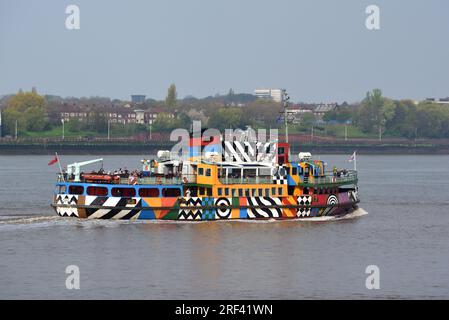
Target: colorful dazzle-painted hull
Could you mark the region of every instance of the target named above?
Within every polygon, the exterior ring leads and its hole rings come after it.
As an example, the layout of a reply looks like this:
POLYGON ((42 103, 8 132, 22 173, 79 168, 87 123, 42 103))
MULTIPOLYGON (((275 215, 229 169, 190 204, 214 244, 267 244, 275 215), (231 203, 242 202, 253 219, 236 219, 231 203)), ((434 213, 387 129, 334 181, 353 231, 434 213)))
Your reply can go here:
POLYGON ((287 219, 308 218, 326 216, 338 216, 350 213, 357 209, 358 198, 356 190, 350 190, 336 194, 320 194, 297 196, 275 197, 234 197, 230 198, 222 197, 160 197, 156 198, 136 197, 127 198, 123 197, 110 197, 63 194, 56 194, 52 205, 59 216, 93 219, 167 220, 205 221, 229 219, 287 219))

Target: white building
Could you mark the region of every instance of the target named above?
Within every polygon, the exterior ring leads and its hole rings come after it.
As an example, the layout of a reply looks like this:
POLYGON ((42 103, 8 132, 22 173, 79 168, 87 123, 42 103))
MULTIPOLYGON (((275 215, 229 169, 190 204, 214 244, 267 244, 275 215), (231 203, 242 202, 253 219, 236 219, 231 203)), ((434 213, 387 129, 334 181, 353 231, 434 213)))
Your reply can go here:
POLYGON ((429 102, 430 102, 438 104, 449 104, 449 97, 445 98, 442 98, 438 99, 432 98, 428 98, 424 101, 429 102))
POLYGON ((254 95, 258 98, 263 99, 268 99, 272 100, 276 102, 282 102, 283 100, 283 98, 282 89, 257 89, 254 91, 254 95))
POLYGON ((145 123, 145 111, 140 109, 136 109, 138 110, 134 110, 134 111, 136 115, 136 123, 143 124, 145 123))

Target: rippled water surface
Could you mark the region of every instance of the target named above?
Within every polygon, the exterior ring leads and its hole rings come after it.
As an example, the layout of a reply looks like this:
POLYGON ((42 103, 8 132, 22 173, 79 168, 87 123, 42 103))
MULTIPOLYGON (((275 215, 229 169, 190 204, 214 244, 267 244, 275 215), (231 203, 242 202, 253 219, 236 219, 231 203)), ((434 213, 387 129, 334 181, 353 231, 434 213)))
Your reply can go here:
MULTIPOLYGON (((0 156, 0 299, 35 298, 89 299, 94 298, 173 299, 203 299, 276 298, 291 299, 310 298, 341 299, 362 298, 449 298, 449 156, 358 156, 360 185, 361 209, 348 218, 326 221, 202 222, 196 223, 162 222, 90 221, 56 217, 49 205, 58 166, 47 166, 50 156, 0 156), (67 290, 65 269, 68 265, 77 265, 80 270, 80 290, 67 290), (367 265, 377 265, 380 270, 380 290, 368 290, 365 286, 367 265)), ((105 168, 138 168, 141 156, 105 156, 105 168)), ((351 167, 347 156, 337 155, 320 156, 331 166, 351 167)), ((63 164, 94 158, 94 156, 61 156, 63 164)))

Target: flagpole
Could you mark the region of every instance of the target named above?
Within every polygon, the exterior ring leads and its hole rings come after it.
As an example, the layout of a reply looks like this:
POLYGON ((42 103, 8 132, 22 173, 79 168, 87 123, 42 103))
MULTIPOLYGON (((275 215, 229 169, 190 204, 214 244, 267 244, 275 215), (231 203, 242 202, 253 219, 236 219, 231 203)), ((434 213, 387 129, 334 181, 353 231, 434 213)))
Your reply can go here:
POLYGON ((65 181, 65 179, 63 174, 61 165, 59 159, 59 157, 56 151, 55 153, 56 157, 58 161, 57 160, 60 171, 61 176, 63 180, 64 183, 65 181))

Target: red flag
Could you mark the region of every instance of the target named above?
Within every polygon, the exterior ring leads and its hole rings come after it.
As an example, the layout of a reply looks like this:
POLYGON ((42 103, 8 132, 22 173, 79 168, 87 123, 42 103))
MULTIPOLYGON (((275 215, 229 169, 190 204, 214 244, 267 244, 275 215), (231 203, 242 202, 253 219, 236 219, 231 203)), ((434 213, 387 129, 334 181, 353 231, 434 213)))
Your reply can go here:
POLYGON ((49 166, 54 164, 58 162, 58 158, 56 155, 55 158, 48 162, 48 164, 49 166))

